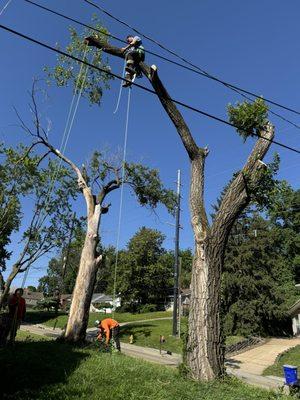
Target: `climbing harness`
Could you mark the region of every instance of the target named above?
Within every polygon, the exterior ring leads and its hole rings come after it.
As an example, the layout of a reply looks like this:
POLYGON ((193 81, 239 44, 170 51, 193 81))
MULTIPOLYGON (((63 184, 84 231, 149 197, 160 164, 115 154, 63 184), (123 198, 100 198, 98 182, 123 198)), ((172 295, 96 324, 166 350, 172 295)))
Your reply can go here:
POLYGON ((125 169, 127 149, 128 133, 129 118, 130 112, 131 96, 131 92, 132 88, 129 86, 127 105, 126 119, 124 139, 123 155, 122 166, 122 174, 121 181, 122 183, 120 197, 119 213, 118 222, 117 238, 116 243, 116 254, 114 270, 114 275, 113 298, 113 318, 114 316, 115 309, 116 291, 116 286, 117 274, 119 254, 119 247, 121 227, 122 215, 123 207, 124 187, 125 169))

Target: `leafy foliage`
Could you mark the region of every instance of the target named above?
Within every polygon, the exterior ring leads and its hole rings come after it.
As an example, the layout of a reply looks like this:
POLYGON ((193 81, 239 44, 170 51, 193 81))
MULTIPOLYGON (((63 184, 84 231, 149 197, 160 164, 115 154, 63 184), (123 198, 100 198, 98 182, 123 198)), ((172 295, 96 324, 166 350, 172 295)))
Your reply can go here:
POLYGON ((49 310, 54 310, 57 314, 59 307, 59 298, 57 297, 48 297, 44 299, 37 302, 37 305, 34 307, 37 309, 51 311, 49 310))
POLYGON ((240 334, 244 335, 255 334, 263 335, 286 334, 291 333, 291 320, 286 317, 288 308, 297 298, 294 285, 299 280, 299 256, 300 244, 299 231, 300 197, 298 191, 293 191, 284 181, 277 185, 277 190, 272 193, 267 206, 263 209, 252 205, 237 222, 233 228, 227 247, 222 284, 222 304, 225 321, 225 334, 240 334))
POLYGON ((38 290, 43 292, 46 296, 53 296, 58 288, 61 292, 69 294, 73 292, 78 270, 82 248, 84 241, 84 232, 80 226, 75 229, 74 235, 69 246, 64 246, 58 256, 51 259, 48 265, 47 274, 39 279, 39 283, 38 290), (62 271, 65 264, 65 272, 62 271))
POLYGON ((29 193, 33 185, 33 176, 37 175, 36 166, 37 158, 30 158, 27 153, 28 149, 24 146, 20 145, 15 149, 0 145, 0 158, 1 162, 0 169, 0 270, 4 271, 6 268, 6 262, 12 254, 6 250, 6 246, 11 242, 11 234, 19 230, 22 216, 21 207, 21 200, 23 196, 29 193))
POLYGON ((258 98, 252 103, 245 101, 241 103, 239 102, 234 106, 229 104, 227 108, 229 118, 229 122, 233 124, 237 127, 237 131, 239 135, 243 137, 244 141, 250 136, 257 136, 265 127, 268 121, 268 107, 262 98, 258 98))
POLYGON ((168 210, 171 214, 175 214, 174 213, 176 202, 176 198, 175 193, 171 190, 165 189, 162 184, 159 177, 159 171, 155 169, 151 169, 147 167, 140 164, 132 163, 126 163, 125 167, 126 171, 125 182, 129 184, 133 188, 138 200, 140 204, 145 206, 147 205, 151 207, 151 208, 155 208, 160 202, 165 205, 168 210))
MULTIPOLYGON (((2 197, 9 193, 8 199, 18 206, 18 212, 15 217, 11 216, 10 223, 13 228, 10 233, 18 229, 21 222, 22 211, 21 204, 26 203, 27 210, 26 217, 27 225, 23 227, 21 238, 23 248, 13 265, 10 273, 5 284, 7 290, 16 274, 24 271, 38 259, 45 254, 63 245, 65 241, 70 228, 72 212, 71 201, 75 199, 78 193, 77 183, 66 168, 58 167, 58 162, 50 160, 46 161, 44 157, 33 153, 33 150, 21 145, 14 149, 10 148, 4 149, 1 172, 5 171, 5 177, 2 181, 3 188, 2 197)), ((10 236, 6 236, 6 241, 10 240, 10 236)), ((2 272, 6 266, 2 264, 2 272)), ((1 273, 2 286, 4 281, 1 273)))
MULTIPOLYGON (((54 82, 59 87, 71 85, 78 91, 83 88, 82 94, 89 99, 90 104, 100 104, 103 93, 103 89, 109 89, 109 80, 113 78, 106 73, 86 66, 63 55, 58 55, 58 64, 53 68, 47 66, 44 69, 48 77, 48 83, 54 82)), ((92 64, 107 71, 110 71, 107 61, 103 60, 102 51, 89 47, 84 43, 84 38, 91 35, 93 31, 86 29, 80 34, 72 27, 70 27, 70 42, 66 48, 67 53, 92 64)), ((109 33, 101 24, 95 16, 92 20, 93 27, 105 33, 109 33)), ((97 36, 101 37, 101 40, 106 40, 107 36, 98 32, 97 36)))

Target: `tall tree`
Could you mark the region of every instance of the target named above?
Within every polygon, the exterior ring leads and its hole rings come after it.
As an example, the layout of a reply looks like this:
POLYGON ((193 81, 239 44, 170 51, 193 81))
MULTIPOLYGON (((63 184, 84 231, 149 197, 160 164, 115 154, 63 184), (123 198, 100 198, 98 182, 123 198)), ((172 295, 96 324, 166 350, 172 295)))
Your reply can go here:
POLYGON ((293 267, 290 260, 285 254, 284 249, 285 245, 283 235, 279 235, 277 230, 270 221, 265 219, 256 211, 245 214, 238 222, 228 243, 222 280, 222 303, 225 321, 225 334, 230 335, 279 335, 291 333, 291 326, 286 317, 288 308, 295 298, 293 267))
POLYGON ((67 325, 65 335, 65 339, 70 342, 79 342, 85 340, 90 305, 97 272, 102 260, 102 255, 99 246, 100 241, 99 234, 99 228, 102 215, 108 213, 110 205, 106 203, 110 193, 120 188, 123 184, 127 184, 134 192, 139 203, 143 206, 154 208, 160 203, 164 204, 169 211, 173 210, 175 198, 173 192, 164 188, 160 180, 158 171, 135 163, 126 163, 122 165, 121 161, 113 157, 113 161, 108 161, 102 153, 95 151, 87 165, 83 165, 82 170, 74 162, 59 151, 50 143, 47 130, 42 127, 36 101, 36 90, 34 83, 31 96, 34 119, 34 126, 31 130, 27 125, 26 130, 32 137, 32 147, 39 145, 46 147, 49 152, 62 160, 69 169, 77 177, 78 187, 82 193, 86 203, 87 211, 86 232, 80 259, 80 263, 77 276, 67 325))
POLYGON ((291 186, 283 180, 278 186, 277 190, 272 193, 269 206, 266 211, 274 228, 282 244, 282 253, 292 266, 295 280, 296 283, 300 283, 300 190, 293 190, 291 186))
POLYGON ((120 252, 117 279, 117 290, 120 294, 123 302, 131 304, 133 310, 139 310, 143 305, 152 304, 156 305, 157 309, 164 309, 172 286, 173 266, 173 257, 168 257, 168 254, 162 245, 164 240, 164 235, 159 231, 144 227, 142 227, 130 240, 125 251, 120 252))
MULTIPOLYGON (((169 95, 158 75, 157 68, 154 64, 150 67, 141 61, 138 66, 150 82, 168 116, 174 125, 190 160, 191 166, 190 199, 191 219, 195 240, 195 252, 192 272, 191 295, 191 304, 189 318, 187 353, 187 362, 191 378, 199 380, 212 380, 224 373, 224 351, 223 347, 220 320, 220 300, 221 274, 224 262, 224 254, 229 234, 233 224, 243 210, 249 203, 255 187, 259 182, 264 170, 264 166, 261 162, 269 149, 274 135, 274 129, 267 119, 267 109, 260 99, 253 104, 243 103, 229 109, 230 121, 243 128, 238 131, 244 136, 260 135, 246 162, 228 188, 212 225, 209 224, 204 203, 204 180, 205 160, 208 154, 208 149, 199 147, 195 141, 186 122, 169 95)), ((122 49, 113 46, 96 37, 86 38, 90 46, 94 46, 110 54, 124 59, 124 53, 122 49)))
POLYGON ((21 217, 21 209, 17 193, 20 188, 19 181, 16 182, 16 170, 12 167, 9 156, 10 150, 1 145, 0 150, 1 161, 0 168, 0 291, 4 289, 5 282, 2 274, 6 269, 6 264, 12 254, 7 250, 7 246, 11 243, 11 234, 19 229, 21 217))
POLYGON ((22 234, 22 247, 19 256, 13 264, 4 284, 4 288, 0 300, 0 308, 4 306, 11 284, 17 275, 26 271, 41 257, 45 254, 59 247, 64 243, 69 227, 71 212, 71 208, 70 201, 76 197, 77 193, 77 189, 72 178, 69 173, 65 168, 59 168, 56 162, 50 160, 47 164, 43 156, 29 155, 33 148, 9 149, 7 161, 10 165, 11 170, 15 168, 15 174, 18 170, 18 176, 15 182, 10 183, 16 188, 19 187, 20 191, 15 193, 20 204, 24 202, 24 194, 30 195, 32 211, 26 213, 29 220, 29 224, 24 230, 22 234), (52 181, 55 174, 56 182, 52 181), (18 181, 20 181, 22 186, 18 185, 18 181))

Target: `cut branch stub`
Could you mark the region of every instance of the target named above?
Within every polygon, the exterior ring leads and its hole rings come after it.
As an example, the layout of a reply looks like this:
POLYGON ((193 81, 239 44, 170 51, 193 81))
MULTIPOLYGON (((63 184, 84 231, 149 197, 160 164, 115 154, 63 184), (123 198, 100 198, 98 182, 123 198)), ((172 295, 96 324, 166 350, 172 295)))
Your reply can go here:
MULTIPOLYGON (((199 149, 193 138, 187 125, 184 120, 184 119, 169 95, 167 91, 158 76, 157 70, 156 66, 149 67, 148 65, 143 62, 140 62, 139 65, 141 69, 144 74, 149 80, 155 91, 160 100, 160 101, 171 120, 175 126, 178 133, 188 154, 190 159, 197 157, 199 149)), ((94 38, 89 38, 89 44, 103 50, 103 51, 107 53, 121 58, 125 58, 123 51, 119 48, 110 45, 94 38)))

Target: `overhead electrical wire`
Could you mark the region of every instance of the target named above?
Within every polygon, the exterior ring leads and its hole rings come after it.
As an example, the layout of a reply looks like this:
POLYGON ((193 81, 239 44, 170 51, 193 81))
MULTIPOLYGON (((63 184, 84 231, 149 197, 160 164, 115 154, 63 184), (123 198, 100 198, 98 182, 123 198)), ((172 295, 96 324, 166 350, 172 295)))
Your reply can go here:
MULTIPOLYGON (((82 0, 91 5, 97 9, 111 18, 127 27, 139 35, 145 38, 158 46, 165 51, 186 63, 187 64, 196 69, 206 76, 221 83, 226 86, 243 92, 249 95, 253 96, 257 98, 261 98, 261 96, 247 90, 241 88, 237 86, 224 81, 210 74, 206 71, 181 56, 175 52, 169 49, 157 41, 146 35, 141 32, 124 21, 116 17, 112 14, 103 8, 89 0, 82 0)), ((300 115, 300 111, 295 110, 289 107, 285 106, 270 99, 264 98, 264 100, 276 106, 299 115, 300 115)))
MULTIPOLYGON (((215 81, 225 86, 229 89, 237 93, 253 103, 253 99, 243 94, 246 93, 256 98, 261 98, 261 96, 224 81, 210 74, 206 71, 184 59, 179 56, 178 57, 185 62, 194 67, 192 68, 186 65, 182 64, 156 53, 149 50, 144 51, 167 62, 175 65, 182 68, 215 81)), ((109 33, 103 31, 85 23, 54 10, 39 4, 31 0, 23 0, 26 2, 37 7, 55 15, 61 17, 65 19, 73 22, 79 25, 92 30, 103 35, 114 39, 118 41, 127 45, 125 41, 109 33)), ((297 124, 283 116, 277 113, 270 109, 269 112, 279 118, 295 127, 295 128, 300 129, 300 125, 297 124)), ((265 101, 276 106, 300 115, 300 113, 290 108, 273 101, 269 99, 264 98, 265 101)), ((106 13, 103 9, 93 3, 88 1, 88 3, 106 13)), ((135 30, 137 32, 142 36, 150 40, 148 37, 142 34, 135 30)), ((109 12, 109 15, 112 19, 117 17, 113 17, 109 12)), ((171 54, 175 55, 176 53, 169 51, 171 54)), ((129 28, 134 30, 134 29, 128 25, 129 28)), ((118 18, 116 20, 120 22, 118 18)), ((166 49, 163 47, 164 51, 166 49)))
MULTIPOLYGON (((60 145, 59 152, 64 154, 67 144, 69 140, 75 117, 77 113, 78 108, 85 82, 87 74, 88 66, 83 73, 84 64, 81 65, 72 99, 69 109, 69 111, 60 145), (80 79, 83 74, 83 79, 80 85, 80 79), (76 102, 75 101, 76 96, 78 96, 76 102)), ((41 230, 46 219, 49 213, 46 209, 50 201, 50 198, 53 192, 55 181, 61 169, 62 159, 60 158, 58 164, 53 173, 50 177, 50 184, 46 196, 45 201, 43 202, 41 211, 39 215, 35 224, 35 229, 37 230, 37 234, 41 230)), ((31 265, 29 265, 26 269, 22 282, 22 287, 23 289, 27 279, 28 275, 31 265)), ((85 46, 83 57, 84 60, 87 52, 87 46, 85 46)))
POLYGON ((8 0, 7 2, 1 10, 0 13, 0 17, 2 15, 11 2, 13 0, 8 0))
MULTIPOLYGON (((1 24, 0 25, 0 29, 2 29, 13 34, 45 48, 52 51, 72 59, 78 62, 86 65, 99 71, 124 81, 125 82, 129 82, 126 79, 112 72, 100 67, 94 65, 86 61, 80 59, 59 49, 53 47, 49 45, 38 40, 21 33, 1 24)), ((167 97, 166 99, 185 108, 212 119, 220 122, 224 124, 246 132, 242 127, 238 126, 212 114, 208 113, 197 108, 175 99, 171 97, 167 97)), ((300 154, 300 150, 262 136, 257 133, 249 132, 249 134, 266 140, 271 142, 279 146, 300 154)), ((157 95, 155 91, 137 83, 133 81, 132 85, 138 87, 147 92, 157 95)))

